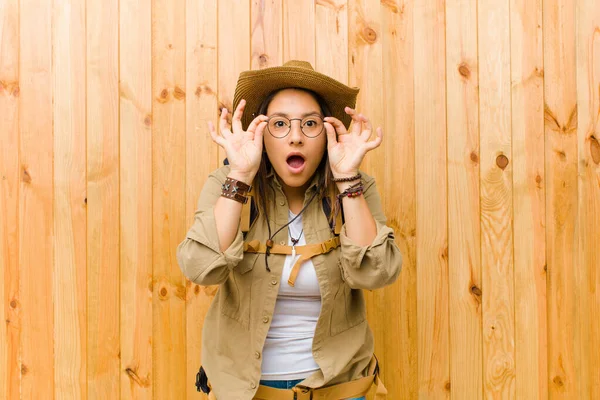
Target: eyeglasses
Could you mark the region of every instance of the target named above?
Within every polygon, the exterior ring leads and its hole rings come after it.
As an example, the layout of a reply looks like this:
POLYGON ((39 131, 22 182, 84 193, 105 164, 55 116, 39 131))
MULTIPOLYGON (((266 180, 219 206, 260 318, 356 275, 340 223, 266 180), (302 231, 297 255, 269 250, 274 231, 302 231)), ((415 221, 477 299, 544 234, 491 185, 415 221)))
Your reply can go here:
POLYGON ((310 138, 314 138, 320 135, 324 129, 324 123, 323 119, 320 115, 314 114, 316 115, 310 115, 302 119, 297 118, 289 119, 283 116, 278 115, 272 116, 268 119, 268 123, 267 127, 269 132, 273 137, 281 139, 287 136, 291 129, 291 121, 297 120, 300 121, 300 128, 304 135, 310 138))

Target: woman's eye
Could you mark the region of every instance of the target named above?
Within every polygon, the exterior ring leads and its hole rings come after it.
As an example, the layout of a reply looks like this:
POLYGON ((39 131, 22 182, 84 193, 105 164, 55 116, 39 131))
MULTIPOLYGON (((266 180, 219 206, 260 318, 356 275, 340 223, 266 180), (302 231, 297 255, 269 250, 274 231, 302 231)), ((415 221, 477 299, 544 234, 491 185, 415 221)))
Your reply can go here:
POLYGON ((312 120, 310 120, 305 122, 305 126, 312 127, 316 125, 316 121, 312 120))
POLYGON ((275 124, 276 127, 281 127, 285 126, 285 123, 282 121, 276 121, 275 124))

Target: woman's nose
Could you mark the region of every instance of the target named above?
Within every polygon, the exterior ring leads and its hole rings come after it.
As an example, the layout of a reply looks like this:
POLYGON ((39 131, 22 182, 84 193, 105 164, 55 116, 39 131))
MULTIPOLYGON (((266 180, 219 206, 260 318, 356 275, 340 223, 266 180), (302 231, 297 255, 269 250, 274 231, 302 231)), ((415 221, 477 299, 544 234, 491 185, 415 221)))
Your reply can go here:
POLYGON ((304 139, 304 135, 301 129, 301 122, 299 121, 291 121, 290 132, 288 136, 289 138, 289 143, 292 144, 302 144, 304 139))

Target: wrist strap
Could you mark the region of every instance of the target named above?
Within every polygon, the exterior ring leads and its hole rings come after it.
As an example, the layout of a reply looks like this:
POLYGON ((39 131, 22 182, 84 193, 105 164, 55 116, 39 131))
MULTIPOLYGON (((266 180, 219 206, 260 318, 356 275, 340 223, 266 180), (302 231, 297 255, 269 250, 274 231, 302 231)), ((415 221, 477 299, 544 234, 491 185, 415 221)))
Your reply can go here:
POLYGON ((333 182, 347 182, 356 180, 361 178, 361 174, 359 173, 358 173, 355 175, 350 177, 340 178, 333 178, 333 182))
POLYGON ((224 184, 222 185, 222 189, 221 196, 232 199, 245 205, 248 200, 248 195, 252 188, 252 186, 240 181, 227 177, 224 184))

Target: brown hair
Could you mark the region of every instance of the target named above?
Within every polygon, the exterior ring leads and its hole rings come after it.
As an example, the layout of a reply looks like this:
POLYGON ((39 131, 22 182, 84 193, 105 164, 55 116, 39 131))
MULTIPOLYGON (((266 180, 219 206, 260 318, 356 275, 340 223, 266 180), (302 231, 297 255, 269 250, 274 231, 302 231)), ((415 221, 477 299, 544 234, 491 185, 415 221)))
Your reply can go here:
MULTIPOLYGON (((268 214, 268 210, 273 203, 275 198, 274 186, 269 185, 268 178, 272 166, 264 149, 263 154, 257 175, 254 180, 253 185, 256 189, 255 195, 256 203, 259 213, 264 213, 265 219, 269 229, 269 237, 271 232, 268 214)), ((316 197, 320 202, 324 198, 328 198, 330 210, 333 210, 336 198, 336 192, 337 188, 333 181, 333 175, 330 168, 328 154, 326 149, 323 157, 315 173, 319 177, 317 187, 316 197)), ((292 89, 303 91, 311 95, 317 102, 324 117, 327 117, 332 115, 328 106, 321 96, 315 92, 301 88, 294 88, 292 89)), ((270 103, 278 92, 285 89, 279 89, 267 95, 261 103, 256 115, 266 115, 267 110, 270 103)), ((334 217, 331 211, 328 219, 331 227, 334 217)))

